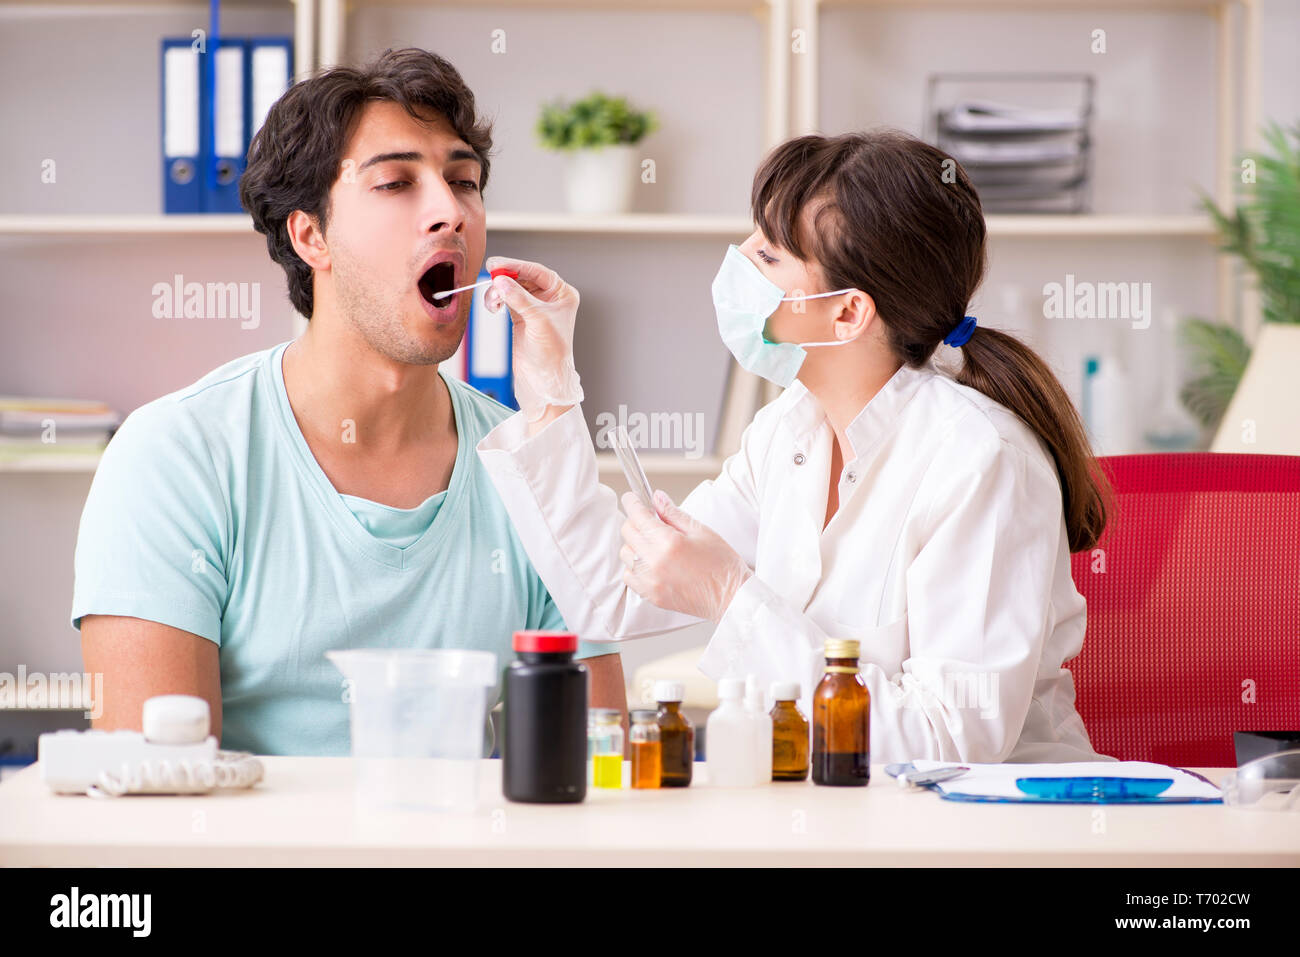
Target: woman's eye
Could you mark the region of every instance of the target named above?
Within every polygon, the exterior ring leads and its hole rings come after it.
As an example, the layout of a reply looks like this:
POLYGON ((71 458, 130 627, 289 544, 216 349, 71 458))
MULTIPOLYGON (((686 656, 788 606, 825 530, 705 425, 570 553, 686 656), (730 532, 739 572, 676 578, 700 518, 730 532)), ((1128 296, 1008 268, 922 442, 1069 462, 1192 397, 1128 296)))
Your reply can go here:
POLYGON ((476 192, 479 188, 477 181, 469 180, 461 180, 455 181, 455 185, 459 185, 476 192))
POLYGON ((396 181, 379 185, 375 187, 376 190, 389 191, 394 191, 401 188, 403 186, 408 185, 406 181, 396 181))
POLYGON ((770 257, 767 253, 760 249, 756 251, 760 259, 769 264, 775 263, 777 259, 770 257))

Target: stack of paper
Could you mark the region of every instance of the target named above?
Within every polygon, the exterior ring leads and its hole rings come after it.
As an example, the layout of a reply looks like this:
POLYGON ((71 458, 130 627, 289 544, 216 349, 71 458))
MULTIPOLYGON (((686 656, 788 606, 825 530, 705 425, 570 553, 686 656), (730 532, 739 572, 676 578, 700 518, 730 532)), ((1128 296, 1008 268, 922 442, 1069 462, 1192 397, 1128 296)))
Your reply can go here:
POLYGON ((120 417, 108 406, 101 402, 79 400, 0 396, 0 462, 26 460, 36 457, 82 455, 97 455, 103 451, 112 432, 120 423, 120 417))
POLYGON ((1081 212, 1085 206, 1088 177, 1088 107, 1086 102, 1076 108, 1043 109, 984 99, 965 99, 937 112, 937 144, 960 163, 979 192, 985 212, 1081 212))

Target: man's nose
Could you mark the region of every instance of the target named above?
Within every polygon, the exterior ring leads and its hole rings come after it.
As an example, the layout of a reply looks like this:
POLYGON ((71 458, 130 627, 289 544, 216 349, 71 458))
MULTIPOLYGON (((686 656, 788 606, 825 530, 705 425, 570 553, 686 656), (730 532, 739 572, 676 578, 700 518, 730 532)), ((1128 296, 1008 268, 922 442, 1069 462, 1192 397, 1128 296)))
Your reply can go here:
POLYGON ((421 231, 433 233, 460 233, 464 226, 464 212, 451 187, 443 178, 437 177, 431 183, 425 194, 421 218, 421 231))

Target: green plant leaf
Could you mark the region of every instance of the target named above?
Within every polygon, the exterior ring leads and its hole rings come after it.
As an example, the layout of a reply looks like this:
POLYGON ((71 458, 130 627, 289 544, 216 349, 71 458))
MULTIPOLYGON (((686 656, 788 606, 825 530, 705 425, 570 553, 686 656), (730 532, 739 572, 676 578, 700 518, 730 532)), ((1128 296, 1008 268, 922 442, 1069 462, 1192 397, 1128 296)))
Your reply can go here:
POLYGON ((1253 273, 1260 293, 1263 317, 1266 321, 1300 323, 1300 123, 1288 130, 1273 122, 1261 133, 1271 152, 1250 154, 1242 161, 1254 164, 1254 182, 1238 183, 1238 207, 1230 213, 1222 210, 1202 191, 1201 205, 1210 215, 1218 230, 1221 250, 1239 256, 1253 273))
POLYGON ((1239 332, 1233 327, 1199 318, 1190 318, 1182 327, 1183 342, 1195 356, 1194 377, 1187 382, 1180 391, 1180 397, 1186 409, 1207 428, 1214 429, 1221 420, 1239 383, 1249 358, 1250 349, 1239 332))
POLYGON ((543 105, 536 128, 539 141, 544 147, 555 150, 569 150, 638 142, 656 127, 657 121, 652 113, 634 110, 624 97, 610 97, 598 91, 569 105, 559 101, 543 105))
MULTIPOLYGON (((1220 250, 1238 256, 1254 276, 1265 321, 1300 323, 1300 123, 1289 129, 1272 122, 1261 134, 1270 151, 1249 155, 1242 161, 1253 165, 1253 183, 1244 175, 1237 188, 1238 204, 1232 211, 1221 210, 1210 196, 1201 191, 1201 204, 1217 227, 1220 250)), ((1183 326, 1183 340, 1192 357, 1193 376, 1179 392, 1185 407, 1207 428, 1217 428, 1239 383, 1251 350, 1235 327, 1194 317, 1183 326)))

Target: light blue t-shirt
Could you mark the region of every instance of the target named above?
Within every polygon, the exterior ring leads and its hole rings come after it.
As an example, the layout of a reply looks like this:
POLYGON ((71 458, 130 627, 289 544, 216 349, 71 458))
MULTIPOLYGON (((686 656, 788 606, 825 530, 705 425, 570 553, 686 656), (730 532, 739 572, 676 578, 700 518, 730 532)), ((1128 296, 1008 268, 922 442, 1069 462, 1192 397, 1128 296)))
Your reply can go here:
MULTIPOLYGON (((311 454, 286 398, 281 361, 286 343, 230 362, 183 389, 149 403, 131 413, 107 447, 87 497, 76 549, 72 625, 88 614, 130 616, 167 624, 218 643, 223 704, 222 747, 266 754, 343 755, 350 751, 349 713, 340 672, 324 656, 325 650, 355 648, 463 648, 495 651, 499 673, 512 661, 511 634, 519 629, 564 629, 563 619, 529 560, 473 448, 512 410, 447 375, 459 446, 448 488, 413 509, 399 509, 338 493, 311 454)), ((578 658, 610 653, 608 646, 579 642, 578 658)), ((500 679, 486 700, 490 708, 499 698, 500 679)))

